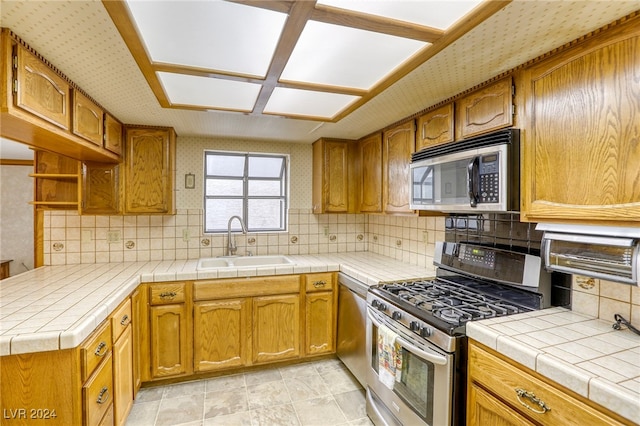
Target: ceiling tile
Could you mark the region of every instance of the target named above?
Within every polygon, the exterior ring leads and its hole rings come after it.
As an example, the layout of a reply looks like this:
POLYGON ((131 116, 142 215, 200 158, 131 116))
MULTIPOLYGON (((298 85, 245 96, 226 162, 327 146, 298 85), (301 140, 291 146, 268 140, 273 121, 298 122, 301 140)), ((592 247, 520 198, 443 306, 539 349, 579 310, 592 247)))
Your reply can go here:
POLYGON ((265 108, 265 113, 276 114, 287 114, 312 117, 331 118, 360 97, 340 94, 285 88, 275 88, 265 108))

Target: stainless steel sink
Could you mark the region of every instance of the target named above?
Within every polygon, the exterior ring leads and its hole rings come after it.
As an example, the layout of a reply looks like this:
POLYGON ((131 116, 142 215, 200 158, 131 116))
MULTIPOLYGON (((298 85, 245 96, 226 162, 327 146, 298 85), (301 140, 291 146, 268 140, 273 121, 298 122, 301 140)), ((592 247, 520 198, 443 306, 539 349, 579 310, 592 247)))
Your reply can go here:
POLYGON ((242 256, 207 258, 198 259, 197 270, 205 270, 225 268, 239 268, 254 267, 271 266, 293 264, 294 262, 286 256, 282 255, 268 255, 264 256, 242 256))

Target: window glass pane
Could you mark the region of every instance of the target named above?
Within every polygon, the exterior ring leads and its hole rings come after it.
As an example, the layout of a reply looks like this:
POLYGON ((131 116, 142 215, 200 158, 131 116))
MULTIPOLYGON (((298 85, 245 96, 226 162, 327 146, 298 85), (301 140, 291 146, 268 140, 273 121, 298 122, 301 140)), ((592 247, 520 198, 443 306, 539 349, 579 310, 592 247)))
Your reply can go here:
POLYGON ((253 156, 249 158, 249 177, 269 177, 278 178, 281 176, 284 159, 272 157, 253 156))
MULTIPOLYGON (((207 199, 205 202, 206 215, 205 222, 205 232, 227 231, 228 222, 230 217, 234 215, 242 216, 242 199, 207 199)), ((232 224, 232 230, 242 230, 237 220, 234 220, 232 224)))
POLYGON ((284 230, 284 225, 283 221, 284 215, 284 204, 283 200, 277 199, 248 199, 248 217, 249 219, 248 228, 254 230, 284 230))
POLYGON ((281 192, 282 184, 279 180, 277 181, 253 180, 248 181, 248 196, 279 196, 283 195, 281 192))
POLYGON ((244 173, 245 155, 236 155, 218 154, 208 153, 206 156, 206 175, 243 177, 244 173))
POLYGON ((206 178, 206 191, 205 195, 212 196, 243 196, 243 180, 238 180, 218 179, 206 178))

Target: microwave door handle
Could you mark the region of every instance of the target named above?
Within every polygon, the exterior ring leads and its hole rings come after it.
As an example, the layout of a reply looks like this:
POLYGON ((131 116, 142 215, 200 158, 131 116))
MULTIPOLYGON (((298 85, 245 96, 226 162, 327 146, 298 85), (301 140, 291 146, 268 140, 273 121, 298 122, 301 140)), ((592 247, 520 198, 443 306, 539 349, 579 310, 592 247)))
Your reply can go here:
POLYGON ((467 168, 467 174, 468 192, 470 204, 471 207, 475 207, 477 206, 479 191, 479 157, 477 156, 469 161, 467 168))

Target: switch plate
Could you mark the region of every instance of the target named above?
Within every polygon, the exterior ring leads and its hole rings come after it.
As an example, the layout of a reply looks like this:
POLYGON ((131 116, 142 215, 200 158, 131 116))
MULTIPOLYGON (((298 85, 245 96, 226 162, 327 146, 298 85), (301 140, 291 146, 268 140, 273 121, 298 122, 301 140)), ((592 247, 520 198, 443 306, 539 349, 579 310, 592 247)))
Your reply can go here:
POLYGON ((190 233, 188 228, 183 228, 182 231, 182 239, 184 242, 188 242, 190 238, 190 233))
POLYGON ((117 243, 121 241, 121 234, 120 230, 109 230, 107 233, 107 242, 110 243, 117 243))

